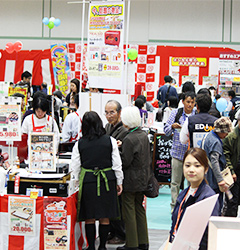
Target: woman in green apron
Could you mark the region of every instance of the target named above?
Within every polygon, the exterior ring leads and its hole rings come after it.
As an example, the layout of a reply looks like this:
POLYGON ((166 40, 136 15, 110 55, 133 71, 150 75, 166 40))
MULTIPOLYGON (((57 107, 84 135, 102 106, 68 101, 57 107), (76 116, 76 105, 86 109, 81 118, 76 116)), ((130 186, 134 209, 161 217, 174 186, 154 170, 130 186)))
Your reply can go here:
POLYGON ((92 111, 84 113, 82 123, 82 137, 75 145, 73 149, 72 156, 71 171, 72 169, 72 178, 79 182, 78 211, 78 221, 85 221, 85 228, 87 240, 89 245, 88 250, 95 250, 95 233, 96 235, 95 221, 99 219, 99 229, 100 243, 99 250, 104 250, 109 230, 109 218, 119 218, 120 216, 118 205, 117 195, 120 195, 122 191, 122 182, 123 178, 122 165, 118 149, 117 143, 115 139, 107 135, 100 118, 96 112, 92 111))

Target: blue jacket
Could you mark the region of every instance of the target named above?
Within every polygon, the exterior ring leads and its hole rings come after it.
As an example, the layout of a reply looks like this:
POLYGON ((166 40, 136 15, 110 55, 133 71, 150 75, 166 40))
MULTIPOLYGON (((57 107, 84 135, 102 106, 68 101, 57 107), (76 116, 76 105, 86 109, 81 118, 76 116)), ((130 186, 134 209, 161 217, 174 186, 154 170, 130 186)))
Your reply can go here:
MULTIPOLYGON (((216 152, 219 154, 219 163, 220 171, 221 171, 225 168, 226 164, 226 160, 224 154, 223 155, 223 150, 222 141, 216 133, 212 130, 206 137, 204 144, 204 149, 210 161, 210 157, 211 153, 216 152)), ((217 178, 221 178, 217 180, 212 169, 210 166, 206 175, 206 178, 210 187, 215 190, 218 189, 218 182, 222 180, 223 180, 221 176, 217 178)))
MULTIPOLYGON (((183 211, 180 217, 179 226, 183 217, 187 207, 192 205, 202 200, 211 196, 215 195, 215 193, 211 188, 210 186, 206 184, 205 180, 203 180, 194 196, 190 196, 183 204, 182 207, 183 211)), ((181 203, 187 192, 189 188, 190 187, 188 187, 181 192, 178 197, 176 203, 174 210, 172 214, 172 226, 170 232, 170 240, 168 241, 172 242, 174 238, 173 231, 174 233, 174 228, 176 223, 179 209, 181 203)), ((200 248, 198 249, 205 249, 207 250, 208 228, 209 227, 207 227, 200 243, 200 248)), ((219 216, 219 205, 218 200, 212 212, 212 216, 219 216)))
MULTIPOLYGON (((158 91, 157 94, 157 99, 163 104, 167 101, 166 98, 167 91, 169 87, 169 84, 164 84, 166 85, 161 86, 158 91)), ((170 96, 174 96, 178 98, 178 95, 175 87, 171 86, 169 92, 168 99, 170 96)))

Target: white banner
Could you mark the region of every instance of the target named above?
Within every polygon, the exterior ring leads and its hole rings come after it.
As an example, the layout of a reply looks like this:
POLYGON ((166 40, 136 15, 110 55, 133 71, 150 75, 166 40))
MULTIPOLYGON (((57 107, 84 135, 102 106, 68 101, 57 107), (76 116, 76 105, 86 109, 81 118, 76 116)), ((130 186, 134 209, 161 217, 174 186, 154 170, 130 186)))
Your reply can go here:
POLYGON ((89 86, 95 88, 123 89, 123 68, 124 62, 123 45, 124 37, 123 39, 124 31, 124 1, 115 1, 113 2, 92 2, 89 7, 88 39, 88 70, 89 86))

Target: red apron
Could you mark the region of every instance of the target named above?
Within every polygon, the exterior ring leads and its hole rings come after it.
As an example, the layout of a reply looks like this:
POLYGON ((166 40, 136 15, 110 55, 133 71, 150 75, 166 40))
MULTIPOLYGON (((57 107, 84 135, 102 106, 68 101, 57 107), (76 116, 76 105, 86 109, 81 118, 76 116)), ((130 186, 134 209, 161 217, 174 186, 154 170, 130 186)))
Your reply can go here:
MULTIPOLYGON (((35 126, 34 119, 34 114, 32 114, 32 118, 33 132, 43 132, 43 130, 46 126, 47 125, 39 126, 35 126)), ((49 114, 48 116, 47 114, 47 120, 49 123, 50 118, 49 114)))

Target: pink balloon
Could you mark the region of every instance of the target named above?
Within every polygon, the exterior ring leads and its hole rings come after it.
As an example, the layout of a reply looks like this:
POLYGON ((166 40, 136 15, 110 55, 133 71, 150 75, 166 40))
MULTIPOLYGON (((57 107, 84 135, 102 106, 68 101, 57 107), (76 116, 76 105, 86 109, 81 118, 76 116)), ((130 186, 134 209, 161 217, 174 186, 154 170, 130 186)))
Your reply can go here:
POLYGON ((6 51, 11 54, 12 53, 14 52, 14 47, 13 43, 9 42, 8 42, 5 47, 6 51))
POLYGON ((14 43, 14 50, 17 52, 19 52, 22 48, 23 45, 21 41, 18 41, 14 43))

